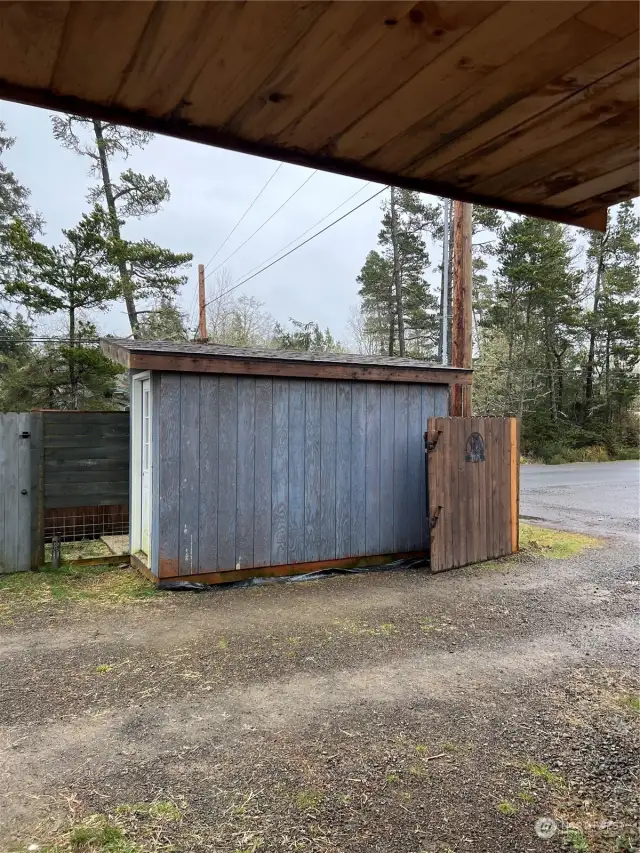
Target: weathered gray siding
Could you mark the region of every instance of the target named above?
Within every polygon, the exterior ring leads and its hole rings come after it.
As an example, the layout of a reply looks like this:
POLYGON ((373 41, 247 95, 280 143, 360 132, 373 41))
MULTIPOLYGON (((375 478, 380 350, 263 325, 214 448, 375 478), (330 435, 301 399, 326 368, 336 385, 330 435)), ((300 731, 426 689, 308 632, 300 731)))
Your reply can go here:
POLYGON ((153 570, 166 576, 424 550, 427 543, 423 435, 429 417, 447 415, 447 388, 442 386, 162 373, 154 376, 154 502, 153 570))

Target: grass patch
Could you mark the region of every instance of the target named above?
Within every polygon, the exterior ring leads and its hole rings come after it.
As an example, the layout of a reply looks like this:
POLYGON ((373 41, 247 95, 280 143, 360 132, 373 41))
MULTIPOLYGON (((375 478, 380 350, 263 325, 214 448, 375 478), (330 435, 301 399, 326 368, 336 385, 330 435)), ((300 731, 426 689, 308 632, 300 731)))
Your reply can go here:
POLYGON ((172 801, 154 801, 150 803, 128 803, 120 805, 110 814, 95 813, 81 819, 72 819, 56 831, 55 837, 48 837, 41 842, 39 849, 40 853, 152 853, 168 853, 176 849, 166 837, 170 825, 182 821, 183 811, 172 801))
POLYGON ((498 804, 496 808, 502 814, 508 816, 513 816, 518 812, 518 808, 512 803, 508 801, 503 801, 498 804))
POLYGON ((301 790, 296 793, 295 800, 297 807, 301 810, 317 809, 320 806, 324 799, 324 795, 320 792, 312 790, 301 790))
MULTIPOLYGON (((61 563, 76 560, 109 556, 113 553, 102 539, 95 539, 93 540, 87 540, 64 542, 60 544, 61 563)), ((45 543, 45 562, 50 562, 52 558, 52 547, 51 543, 45 543)))
POLYGON ((556 787, 556 788, 564 786, 564 778, 559 774, 554 772, 544 764, 532 763, 527 765, 527 769, 531 775, 543 781, 552 787, 556 787))
POLYGON ((640 695, 636 694, 622 694, 619 698, 619 703, 624 709, 634 711, 632 712, 640 713, 640 695))
POLYGON ((112 565, 92 566, 62 566, 57 569, 46 568, 38 572, 22 572, 0 576, 0 616, 10 617, 17 609, 36 608, 57 601, 93 602, 103 604, 117 604, 125 601, 146 599, 157 594, 154 584, 130 567, 122 568, 112 565))
POLYGON ((576 853, 588 853, 589 849, 588 841, 584 835, 580 830, 569 828, 562 833, 562 841, 564 848, 573 851, 576 853))
POLYGON ((105 674, 109 672, 113 669, 113 665, 109 664, 102 664, 97 666, 95 670, 97 674, 105 674))
POLYGON ((520 523, 520 550, 533 555, 539 555, 556 559, 567 558, 579 554, 585 550, 600 544, 600 540, 586 535, 557 530, 520 523))

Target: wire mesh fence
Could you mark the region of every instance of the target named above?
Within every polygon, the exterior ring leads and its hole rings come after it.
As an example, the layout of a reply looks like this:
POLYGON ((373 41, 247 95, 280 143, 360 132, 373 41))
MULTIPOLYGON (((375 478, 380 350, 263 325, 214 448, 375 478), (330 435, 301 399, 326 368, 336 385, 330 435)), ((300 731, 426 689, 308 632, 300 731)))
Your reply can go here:
POLYGON ((127 505, 113 505, 109 506, 58 508, 45 510, 44 535, 45 543, 51 543, 54 537, 63 542, 73 542, 98 539, 106 535, 111 536, 128 536, 129 530, 129 510, 127 505))

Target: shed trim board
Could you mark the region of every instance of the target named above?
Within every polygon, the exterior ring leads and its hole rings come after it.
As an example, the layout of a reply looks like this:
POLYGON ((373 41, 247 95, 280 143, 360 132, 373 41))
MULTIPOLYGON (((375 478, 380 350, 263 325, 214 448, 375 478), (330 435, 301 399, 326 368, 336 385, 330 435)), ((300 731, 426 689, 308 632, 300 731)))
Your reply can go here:
POLYGON ((385 382, 405 382, 448 385, 457 384, 472 384, 472 370, 431 364, 417 359, 332 353, 305 353, 257 348, 240 348, 218 345, 102 339, 101 344, 102 352, 114 361, 132 370, 142 370, 302 378, 333 379, 385 382))
POLYGON ((633 0, 582 0, 547 2, 520 0, 341 2, 189 2, 38 2, 21 1, 3 5, 0 32, 0 97, 363 179, 601 230, 606 226, 607 207, 638 195, 638 3, 633 0))

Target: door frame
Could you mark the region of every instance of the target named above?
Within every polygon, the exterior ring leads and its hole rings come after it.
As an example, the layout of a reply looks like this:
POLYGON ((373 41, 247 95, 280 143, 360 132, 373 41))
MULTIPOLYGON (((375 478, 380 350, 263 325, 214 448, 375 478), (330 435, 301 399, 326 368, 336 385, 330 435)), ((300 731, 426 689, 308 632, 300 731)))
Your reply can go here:
MULTIPOLYGON (((130 521, 130 550, 133 555, 142 550, 142 540, 142 420, 143 402, 142 397, 143 381, 149 380, 149 444, 150 448, 149 461, 149 512, 151 517, 153 513, 153 386, 151 371, 143 371, 132 376, 131 400, 131 498, 130 521)), ((152 518, 149 517, 149 552, 146 559, 151 566, 152 536, 151 538, 152 518)))

